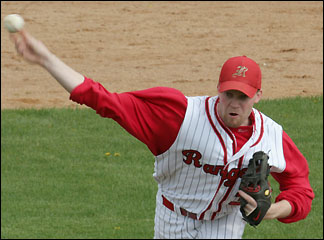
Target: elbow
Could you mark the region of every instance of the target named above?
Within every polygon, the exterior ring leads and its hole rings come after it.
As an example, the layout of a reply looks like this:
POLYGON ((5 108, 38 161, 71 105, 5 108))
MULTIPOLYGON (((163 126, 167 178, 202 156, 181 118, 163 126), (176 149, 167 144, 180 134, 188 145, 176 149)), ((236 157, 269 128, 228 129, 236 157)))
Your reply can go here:
MULTIPOLYGON (((284 218, 278 218, 278 222, 279 221, 283 223, 291 223, 299 221, 305 219, 309 214, 311 210, 312 206, 312 201, 314 198, 314 194, 312 190, 308 189, 303 192, 303 193, 299 194, 295 194, 300 196, 297 198, 286 199, 290 204, 292 208, 290 215, 284 218)), ((279 195, 276 200, 277 201, 282 200, 279 195)))

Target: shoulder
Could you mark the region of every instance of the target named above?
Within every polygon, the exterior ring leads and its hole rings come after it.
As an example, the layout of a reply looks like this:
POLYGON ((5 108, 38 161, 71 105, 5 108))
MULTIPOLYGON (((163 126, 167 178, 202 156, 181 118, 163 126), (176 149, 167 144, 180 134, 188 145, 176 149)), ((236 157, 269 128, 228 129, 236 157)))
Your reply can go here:
POLYGON ((165 98, 177 96, 180 97, 185 98, 184 94, 180 91, 174 88, 166 87, 152 87, 154 88, 150 88, 142 90, 133 91, 129 92, 125 92, 125 94, 130 94, 139 97, 144 97, 161 98, 165 98))
POLYGON ((282 130, 282 126, 270 117, 257 109, 253 108, 254 113, 256 118, 258 118, 263 121, 263 126, 266 128, 271 128, 275 129, 282 130))
POLYGON ((188 96, 186 97, 189 103, 190 101, 191 103, 192 104, 197 105, 201 105, 212 104, 216 102, 216 97, 202 96, 188 96))

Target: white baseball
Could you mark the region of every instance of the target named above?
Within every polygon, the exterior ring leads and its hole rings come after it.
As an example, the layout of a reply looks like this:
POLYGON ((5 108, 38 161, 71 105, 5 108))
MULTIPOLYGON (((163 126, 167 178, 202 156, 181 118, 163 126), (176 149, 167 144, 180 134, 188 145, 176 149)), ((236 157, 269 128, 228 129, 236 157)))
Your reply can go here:
POLYGON ((20 15, 16 14, 9 14, 11 15, 7 15, 4 19, 4 25, 7 30, 12 33, 18 32, 19 31, 23 28, 24 24, 24 20, 20 15))

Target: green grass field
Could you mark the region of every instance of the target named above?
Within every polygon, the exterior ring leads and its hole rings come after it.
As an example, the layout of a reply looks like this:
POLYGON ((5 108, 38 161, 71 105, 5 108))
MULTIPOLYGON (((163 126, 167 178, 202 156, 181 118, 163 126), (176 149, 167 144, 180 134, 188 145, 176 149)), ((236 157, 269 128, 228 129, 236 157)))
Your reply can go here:
MULTIPOLYGON (((153 238, 156 184, 152 176, 154 168, 154 159, 146 146, 130 135, 112 120, 102 118, 91 109, 76 109, 12 110, 1 110, 1 239, 31 239, 62 238, 66 239, 139 238, 153 238)), ((284 99, 278 100, 263 100, 256 107, 281 124, 308 160, 310 171, 310 181, 316 196, 313 202, 312 210, 306 219, 293 224, 283 224, 275 220, 265 220, 255 229, 247 225, 243 238, 280 238, 284 239, 309 238, 323 239, 323 96, 318 97, 284 99)), ((278 184, 271 179, 271 183, 274 189, 274 195, 278 194, 278 184)))

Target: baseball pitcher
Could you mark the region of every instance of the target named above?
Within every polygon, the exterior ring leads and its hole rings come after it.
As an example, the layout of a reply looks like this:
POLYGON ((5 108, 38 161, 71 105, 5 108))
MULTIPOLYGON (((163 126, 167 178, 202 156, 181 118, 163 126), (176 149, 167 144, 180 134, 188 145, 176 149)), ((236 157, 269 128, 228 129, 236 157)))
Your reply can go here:
POLYGON ((25 59, 43 66, 69 93, 72 101, 89 106, 103 117, 114 119, 132 135, 144 143, 155 157, 155 170, 153 175, 158 185, 156 197, 155 231, 154 238, 241 238, 246 224, 256 226, 266 219, 276 219, 285 224, 305 219, 310 211, 314 194, 309 182, 307 161, 281 126, 269 117, 253 107, 262 98, 261 79, 261 71, 257 63, 245 56, 232 57, 225 62, 221 70, 217 87, 219 95, 215 96, 187 97, 176 89, 159 87, 138 91, 119 93, 111 93, 99 83, 75 71, 65 64, 46 48, 45 45, 23 30, 17 34, 11 35, 17 50, 25 59), (268 179, 270 173, 280 186, 280 194, 271 198, 272 192, 268 179))

